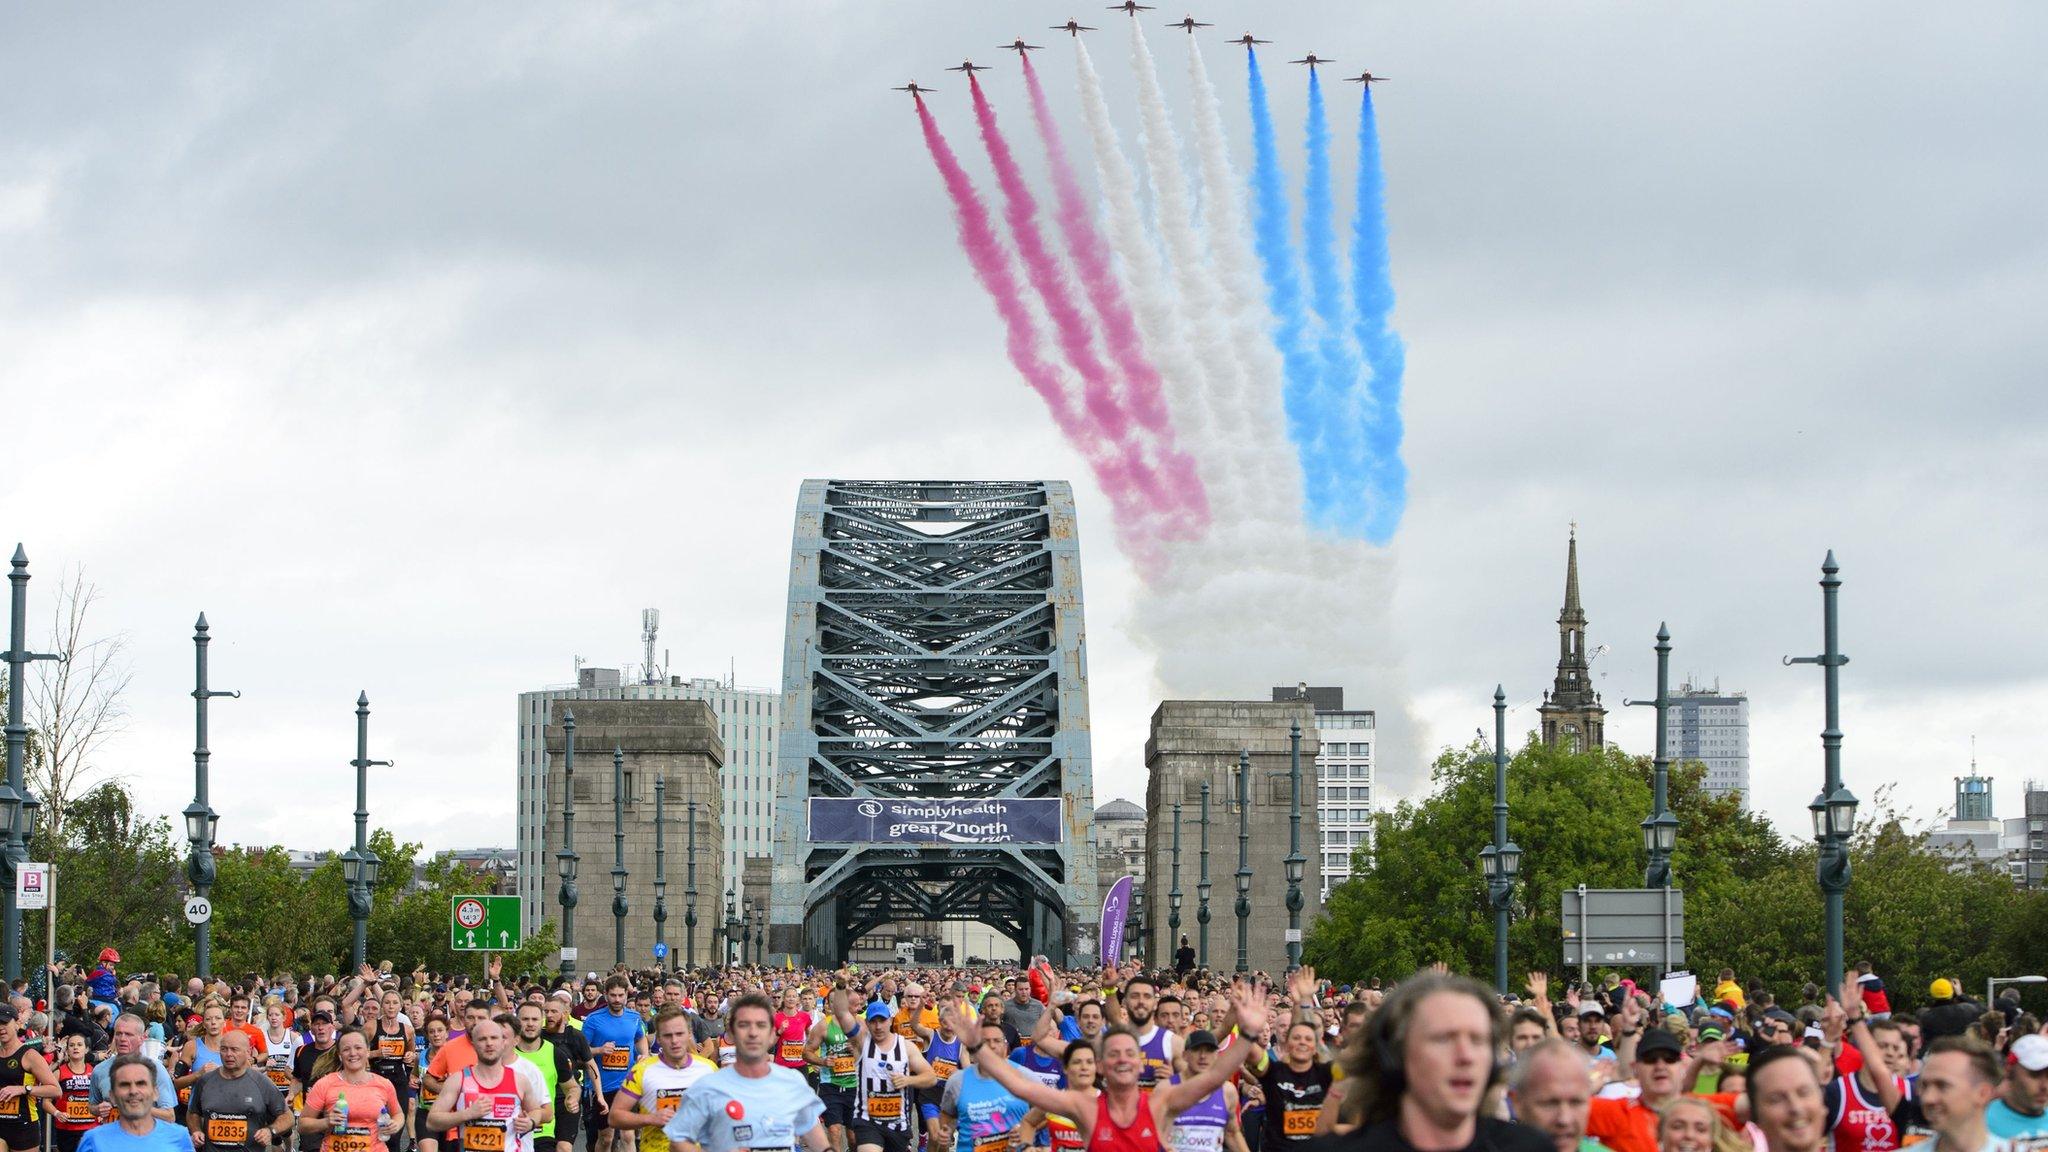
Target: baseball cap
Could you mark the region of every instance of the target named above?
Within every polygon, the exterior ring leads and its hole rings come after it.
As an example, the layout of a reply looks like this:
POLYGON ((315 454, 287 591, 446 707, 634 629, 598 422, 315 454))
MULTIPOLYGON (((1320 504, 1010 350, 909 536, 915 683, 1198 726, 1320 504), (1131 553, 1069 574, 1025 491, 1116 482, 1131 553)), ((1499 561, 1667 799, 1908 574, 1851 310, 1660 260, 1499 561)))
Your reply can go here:
POLYGON ((1593 1000, 1581 1003, 1577 1011, 1577 1015, 1582 1017, 1589 1016, 1605 1016, 1605 1012, 1601 1005, 1593 1000))
POLYGON ((1215 1035, 1209 1030, 1196 1030, 1190 1034, 1184 1045, 1187 1050, 1193 1050, 1202 1048, 1215 1049, 1219 1047, 1218 1041, 1215 1035))
POLYGON ((1683 1057, 1683 1047, 1675 1035, 1669 1031, 1661 1028, 1650 1028, 1645 1030, 1636 1050, 1636 1057, 1640 1059, 1657 1052, 1664 1052, 1677 1056, 1683 1057))
POLYGON ((865 1014, 866 1019, 873 1019, 878 1017, 886 1019, 891 1017, 890 1008, 882 1001, 872 1001, 867 1007, 865 1014))
POLYGON ((2012 1043, 2009 1053, 2009 1061, 2031 1072, 2038 1072, 2048 1069, 2048 1037, 2037 1033, 2022 1036, 2012 1043))
POLYGON ((1709 1024, 1700 1028, 1698 1032, 1698 1040, 1702 1043, 1706 1043, 1718 1041, 1725 1039, 1725 1035, 1722 1029, 1717 1025, 1709 1024))
POLYGON ((1945 978, 1936 978, 1930 985, 1929 993, 1932 998, 1939 1000, 1946 1000, 1954 997, 1954 988, 1950 981, 1945 978))

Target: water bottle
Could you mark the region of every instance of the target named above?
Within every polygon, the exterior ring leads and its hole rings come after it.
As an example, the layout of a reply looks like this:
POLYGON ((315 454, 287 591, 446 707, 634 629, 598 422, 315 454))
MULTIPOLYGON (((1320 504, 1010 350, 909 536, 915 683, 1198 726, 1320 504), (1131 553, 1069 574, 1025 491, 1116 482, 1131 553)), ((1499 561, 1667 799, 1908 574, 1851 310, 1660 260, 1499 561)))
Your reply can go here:
POLYGON ((330 1114, 334 1132, 338 1133, 345 1132, 347 1128, 349 1105, 344 1091, 338 1093, 336 1103, 330 1114))

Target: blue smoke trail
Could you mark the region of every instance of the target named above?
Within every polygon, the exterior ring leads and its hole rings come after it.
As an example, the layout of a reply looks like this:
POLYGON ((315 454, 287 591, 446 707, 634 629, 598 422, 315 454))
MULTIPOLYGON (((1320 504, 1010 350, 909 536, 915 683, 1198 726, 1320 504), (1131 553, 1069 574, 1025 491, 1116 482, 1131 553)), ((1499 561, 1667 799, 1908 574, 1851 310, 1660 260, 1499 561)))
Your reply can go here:
POLYGON ((1268 302, 1276 322, 1272 338, 1282 357, 1284 372, 1283 396, 1290 437, 1294 441, 1302 469, 1306 510, 1311 522, 1322 522, 1333 498, 1326 456, 1326 421, 1321 410, 1318 368, 1306 337, 1307 314, 1292 244, 1288 203, 1265 86, 1255 52, 1248 45, 1248 85, 1254 149, 1252 182, 1254 241, 1267 287, 1268 302))
POLYGON ((1315 312, 1321 328, 1317 345, 1321 375, 1318 409, 1324 426, 1328 472, 1328 501, 1316 519, 1319 525, 1350 535, 1362 535, 1361 508, 1372 475, 1364 444, 1365 398, 1359 353, 1352 343, 1356 322, 1346 295, 1340 268, 1329 157, 1329 132, 1324 99, 1316 69, 1310 68, 1305 136, 1306 162, 1304 189, 1303 248, 1315 312))
POLYGON ((1382 544, 1392 538, 1405 509, 1407 470, 1400 451, 1404 432, 1401 410, 1406 345, 1388 322, 1396 300, 1391 280, 1384 201, 1384 177, 1370 83, 1362 94, 1358 147, 1357 196, 1352 239, 1352 292, 1356 313, 1354 334, 1371 372, 1365 448, 1372 473, 1362 520, 1366 539, 1382 544))

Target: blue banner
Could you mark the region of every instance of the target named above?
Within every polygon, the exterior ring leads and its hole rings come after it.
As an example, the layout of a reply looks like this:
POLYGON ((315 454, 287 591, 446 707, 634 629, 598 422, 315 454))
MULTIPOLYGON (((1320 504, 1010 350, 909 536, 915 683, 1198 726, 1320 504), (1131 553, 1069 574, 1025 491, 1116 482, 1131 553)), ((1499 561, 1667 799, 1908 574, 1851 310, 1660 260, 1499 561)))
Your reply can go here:
POLYGON ((925 799, 921 800, 811 797, 809 801, 809 841, 821 843, 947 844, 1057 844, 1063 841, 1063 800, 1058 798, 925 799))

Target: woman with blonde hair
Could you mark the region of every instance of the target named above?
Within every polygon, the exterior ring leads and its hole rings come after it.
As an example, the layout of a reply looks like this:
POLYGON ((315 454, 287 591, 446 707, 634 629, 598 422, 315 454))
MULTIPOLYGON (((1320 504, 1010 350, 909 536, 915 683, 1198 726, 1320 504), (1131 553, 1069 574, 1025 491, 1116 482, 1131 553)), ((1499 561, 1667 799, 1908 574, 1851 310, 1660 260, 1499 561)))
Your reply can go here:
POLYGON ((1755 1152, 1751 1142, 1726 1124, 1712 1104, 1698 1096, 1680 1096, 1670 1101, 1662 1111, 1658 1125, 1659 1152, 1755 1152))

